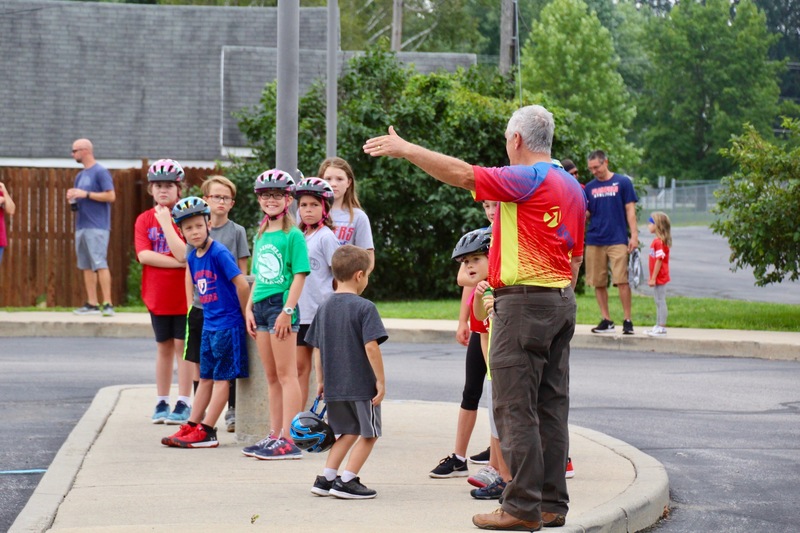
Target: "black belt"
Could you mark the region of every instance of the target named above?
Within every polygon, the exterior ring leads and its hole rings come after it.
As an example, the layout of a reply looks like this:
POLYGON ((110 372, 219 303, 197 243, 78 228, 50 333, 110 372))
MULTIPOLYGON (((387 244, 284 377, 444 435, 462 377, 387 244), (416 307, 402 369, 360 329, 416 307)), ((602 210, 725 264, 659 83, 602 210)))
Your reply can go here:
POLYGON ((513 286, 506 286, 494 289, 493 290, 497 296, 508 294, 508 295, 517 294, 539 293, 557 291, 563 292, 563 288, 548 287, 529 285, 517 285, 513 286))

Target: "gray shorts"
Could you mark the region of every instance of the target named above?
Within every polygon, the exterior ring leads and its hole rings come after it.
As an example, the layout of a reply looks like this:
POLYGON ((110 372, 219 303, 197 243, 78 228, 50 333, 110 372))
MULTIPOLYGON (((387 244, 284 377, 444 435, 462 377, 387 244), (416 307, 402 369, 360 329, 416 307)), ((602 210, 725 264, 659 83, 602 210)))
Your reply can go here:
POLYGON ((96 271, 102 269, 108 269, 107 254, 110 231, 101 229, 90 228, 76 230, 75 236, 75 244, 78 269, 96 271))
POLYGON ((382 437, 381 406, 373 406, 370 400, 358 400, 356 401, 334 401, 326 402, 328 423, 336 435, 359 435, 366 438, 382 437))

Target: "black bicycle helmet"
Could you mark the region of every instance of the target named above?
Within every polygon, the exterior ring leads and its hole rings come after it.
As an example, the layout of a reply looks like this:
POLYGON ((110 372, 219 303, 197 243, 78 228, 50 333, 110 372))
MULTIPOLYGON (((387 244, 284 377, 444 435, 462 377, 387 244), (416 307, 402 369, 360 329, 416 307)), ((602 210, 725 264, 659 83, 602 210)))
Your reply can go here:
POLYGON ((184 180, 185 174, 183 168, 178 162, 171 159, 160 159, 154 163, 149 167, 147 176, 148 182, 174 182, 179 183, 184 180))
POLYGON ((175 223, 179 226, 182 221, 195 216, 202 215, 206 217, 210 217, 210 209, 207 203, 199 197, 188 197, 181 200, 172 208, 172 216, 175 223))
POLYGON ((321 398, 318 397, 309 411, 298 413, 291 422, 290 431, 291 436, 296 446, 302 450, 312 453, 321 453, 330 449, 333 445, 336 439, 333 430, 323 419, 327 407, 324 407, 320 413, 317 413, 318 404, 321 398))
POLYGON ((484 228, 471 231, 461 237, 453 251, 452 255, 452 259, 456 261, 461 261, 467 255, 475 253, 488 253, 491 239, 491 228, 484 228))

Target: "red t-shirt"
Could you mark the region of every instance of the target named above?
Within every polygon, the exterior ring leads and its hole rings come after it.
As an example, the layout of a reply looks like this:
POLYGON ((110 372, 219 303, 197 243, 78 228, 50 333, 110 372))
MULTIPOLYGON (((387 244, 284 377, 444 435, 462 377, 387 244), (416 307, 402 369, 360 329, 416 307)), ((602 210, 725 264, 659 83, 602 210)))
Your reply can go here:
POLYGON ((476 187, 475 197, 477 201, 500 201, 492 226, 492 240, 489 252, 489 284, 495 288, 516 285, 529 285, 560 288, 569 286, 572 278, 571 257, 583 256, 586 200, 581 186, 572 176, 553 164, 544 162, 529 166, 518 165, 496 168, 473 167, 476 187))
MULTIPOLYGON (((144 302, 149 311, 156 315, 179 315, 187 313, 187 307, 185 283, 186 268, 165 268, 143 265, 141 294, 144 302)), ((137 217, 134 234, 136 255, 145 250, 149 250, 172 257, 173 256, 160 225, 155 217, 155 208, 144 212, 137 217)))
POLYGON ((474 287, 469 298, 469 306, 470 312, 469 323, 470 331, 477 333, 488 333, 488 324, 489 320, 488 317, 485 321, 481 321, 476 318, 473 311, 473 304, 476 293, 474 287))
POLYGON ((657 260, 661 258, 662 262, 661 267, 656 278, 656 285, 664 285, 670 281, 669 268, 669 260, 670 248, 663 244, 661 238, 655 237, 651 244, 649 252, 649 270, 651 277, 657 260))

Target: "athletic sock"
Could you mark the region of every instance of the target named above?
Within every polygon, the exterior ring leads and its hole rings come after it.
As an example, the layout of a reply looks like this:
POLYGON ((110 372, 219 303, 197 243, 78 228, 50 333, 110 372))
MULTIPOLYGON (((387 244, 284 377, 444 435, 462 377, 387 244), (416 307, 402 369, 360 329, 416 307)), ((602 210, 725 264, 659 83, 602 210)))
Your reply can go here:
POLYGON ((455 457, 459 460, 463 462, 467 461, 466 460, 466 458, 458 455, 454 453, 455 457))
POLYGON ((170 397, 168 396, 157 396, 158 403, 159 402, 163 401, 166 402, 168 405, 169 403, 170 397))
POLYGON ((183 401, 187 406, 191 406, 191 399, 187 396, 178 396, 177 400, 179 401, 183 401))
POLYGON ((356 478, 357 474, 350 471, 345 470, 342 475, 341 478, 343 483, 346 483, 356 478))
POLYGON ((336 469, 328 468, 324 468, 323 473, 323 474, 327 481, 333 481, 336 479, 337 475, 337 471, 336 469))

